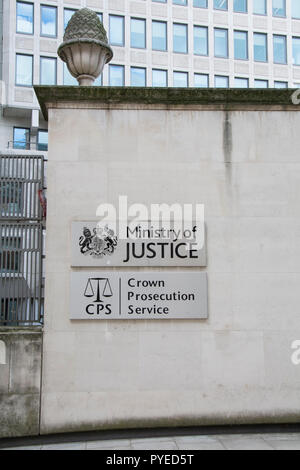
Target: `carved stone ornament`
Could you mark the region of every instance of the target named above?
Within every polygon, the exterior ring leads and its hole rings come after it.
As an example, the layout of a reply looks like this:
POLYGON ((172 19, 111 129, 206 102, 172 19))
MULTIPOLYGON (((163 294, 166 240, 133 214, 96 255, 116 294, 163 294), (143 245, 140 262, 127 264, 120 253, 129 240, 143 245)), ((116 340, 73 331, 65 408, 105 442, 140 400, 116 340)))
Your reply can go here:
POLYGON ((67 65, 69 71, 78 81, 80 85, 92 85, 94 81, 102 72, 104 65, 112 60, 113 52, 109 45, 105 29, 98 16, 95 12, 87 8, 83 8, 74 13, 69 22, 66 28, 63 40, 57 51, 59 56, 67 65))

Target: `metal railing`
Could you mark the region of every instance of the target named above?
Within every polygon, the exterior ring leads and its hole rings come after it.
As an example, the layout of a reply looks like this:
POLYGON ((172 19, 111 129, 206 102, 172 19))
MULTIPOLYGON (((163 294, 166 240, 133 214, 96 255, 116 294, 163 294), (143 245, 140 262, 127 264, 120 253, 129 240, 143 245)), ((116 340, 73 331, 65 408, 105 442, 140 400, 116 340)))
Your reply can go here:
POLYGON ((0 309, 0 325, 8 326, 42 324, 43 315, 43 208, 40 201, 40 194, 44 187, 44 156, 0 155, 0 309))
POLYGON ((41 223, 32 222, 16 223, 6 223, 2 221, 0 223, 0 295, 1 301, 0 324, 5 325, 15 325, 40 324, 43 316, 42 267, 42 260, 43 228, 41 223))
POLYGON ((6 156, 0 155, 0 219, 13 220, 33 220, 37 221, 42 219, 43 213, 39 198, 39 190, 43 190, 44 184, 44 157, 39 155, 37 156, 24 156, 20 155, 6 156))

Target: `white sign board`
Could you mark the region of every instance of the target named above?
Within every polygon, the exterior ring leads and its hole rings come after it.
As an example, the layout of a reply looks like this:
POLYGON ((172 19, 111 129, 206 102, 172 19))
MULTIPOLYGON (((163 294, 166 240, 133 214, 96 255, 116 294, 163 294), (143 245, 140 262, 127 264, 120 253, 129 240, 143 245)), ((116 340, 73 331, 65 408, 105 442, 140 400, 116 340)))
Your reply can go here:
POLYGON ((71 265, 75 267, 81 267, 146 266, 206 266, 206 258, 204 225, 194 223, 190 228, 184 226, 180 228, 169 228, 162 226, 155 228, 148 222, 144 222, 131 226, 126 226, 123 231, 124 237, 117 236, 116 232, 109 224, 103 228, 97 226, 97 222, 83 221, 79 222, 72 222, 71 265), (198 244, 200 238, 202 245, 198 244))
POLYGON ((98 271, 80 271, 71 273, 70 308, 70 319, 102 320, 117 319, 121 320, 136 319, 202 319, 207 318, 207 276, 205 272, 150 272, 140 271, 136 272, 98 271))

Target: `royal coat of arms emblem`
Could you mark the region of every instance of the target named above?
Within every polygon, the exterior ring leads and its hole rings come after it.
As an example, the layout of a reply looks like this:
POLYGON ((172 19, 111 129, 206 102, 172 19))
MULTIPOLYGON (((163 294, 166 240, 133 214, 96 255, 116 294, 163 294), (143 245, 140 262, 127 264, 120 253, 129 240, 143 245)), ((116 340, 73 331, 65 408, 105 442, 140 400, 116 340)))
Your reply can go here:
POLYGON ((83 235, 79 237, 79 242, 80 252, 85 255, 90 255, 95 258, 101 258, 107 255, 113 254, 118 243, 118 239, 113 230, 108 227, 108 224, 103 227, 98 227, 93 228, 93 234, 90 229, 86 227, 83 228, 83 235))

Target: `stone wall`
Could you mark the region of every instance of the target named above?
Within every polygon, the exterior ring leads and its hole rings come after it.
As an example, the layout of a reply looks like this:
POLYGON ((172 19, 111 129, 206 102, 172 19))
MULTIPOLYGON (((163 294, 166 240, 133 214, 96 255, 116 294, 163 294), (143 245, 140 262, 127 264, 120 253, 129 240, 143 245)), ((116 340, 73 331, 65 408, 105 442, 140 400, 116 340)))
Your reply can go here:
POLYGON ((2 327, 0 330, 0 437, 7 437, 33 435, 39 434, 40 395, 41 360, 42 342, 42 332, 39 327, 26 329, 18 328, 2 327))
POLYGON ((49 114, 48 208, 47 221, 45 325, 41 433, 121 427, 284 422, 298 422, 300 418, 300 367, 291 362, 291 343, 300 337, 299 311, 300 299, 300 227, 299 218, 300 196, 300 118, 299 107, 291 105, 291 91, 219 90, 186 90, 72 89, 51 88, 43 87, 36 90, 43 95, 42 106, 49 114), (128 203, 204 203, 207 233, 208 320, 70 321, 71 220, 93 220, 98 204, 106 202, 118 205, 118 195, 128 195, 128 203))

